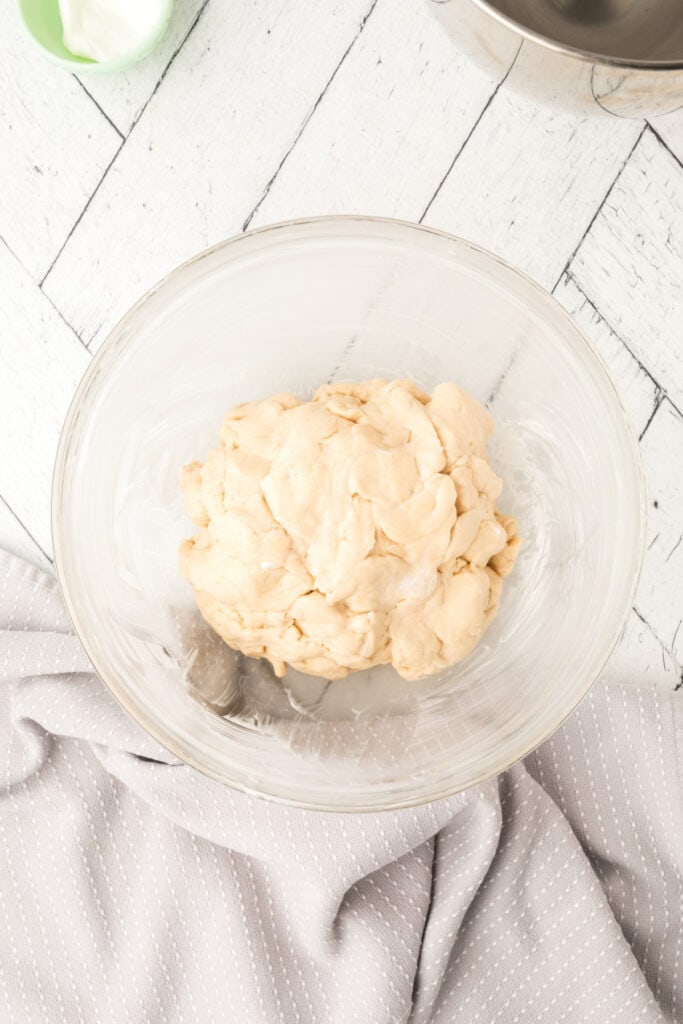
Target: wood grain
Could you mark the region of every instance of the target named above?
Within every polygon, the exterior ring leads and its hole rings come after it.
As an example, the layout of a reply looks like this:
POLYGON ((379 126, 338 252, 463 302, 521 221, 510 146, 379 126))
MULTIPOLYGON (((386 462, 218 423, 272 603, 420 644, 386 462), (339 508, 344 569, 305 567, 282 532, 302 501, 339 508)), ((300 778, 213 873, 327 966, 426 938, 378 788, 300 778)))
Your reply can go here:
POLYGON ((0 548, 18 556, 46 571, 51 572, 52 567, 51 563, 6 503, 0 498, 0 548))
POLYGON ((595 220, 571 265, 572 275, 606 320, 677 406, 683 408, 683 169, 648 129, 643 136, 595 220))
POLYGON ((0 495, 46 554, 51 555, 50 516, 50 496, 53 465, 59 436, 66 411, 76 386, 89 361, 88 353, 26 271, 4 245, 0 244, 0 279, 3 284, 3 296, 0 308, 0 406, 2 412, 2 430, 0 434, 0 495))
POLYGON ((553 293, 584 332, 602 358, 617 389, 637 436, 643 433, 653 414, 661 393, 655 382, 631 354, 620 339, 608 326, 570 276, 565 273, 553 293))
POLYGON ((648 533, 642 575, 635 603, 623 636, 605 672, 605 677, 674 688, 681 682, 683 640, 674 634, 683 615, 683 555, 676 546, 683 531, 683 490, 675 466, 683 466, 683 421, 667 400, 662 403, 662 393, 655 381, 608 326, 570 276, 565 274, 555 290, 555 296, 573 317, 603 358, 638 435, 642 435, 641 449, 648 493, 648 533))
POLYGON ((252 221, 252 226, 292 217, 330 213, 368 213, 417 220, 497 84, 481 73, 455 51, 426 5, 415 0, 379 0, 376 8, 252 221))
POLYGON ((647 485, 648 505, 648 523, 645 558, 635 604, 636 609, 652 629, 666 650, 674 656, 679 667, 683 664, 683 594, 682 590, 683 570, 683 453, 683 419, 666 398, 655 415, 642 440, 641 447, 647 485))
POLYGON ((547 288, 553 288, 580 242, 587 226, 629 154, 642 128, 638 122, 618 119, 579 119, 569 113, 543 108, 502 87, 485 112, 425 216, 425 223, 456 233, 495 252, 529 274, 547 288))
POLYGON ((1 3, 0 8, 0 39, 3 45, 0 70, 0 234, 33 276, 39 280, 47 270, 86 204, 121 142, 119 135, 106 121, 72 76, 53 66, 30 48, 21 32, 11 4, 1 3))
POLYGON ((602 675, 605 680, 640 686, 652 685, 671 690, 676 689, 681 680, 681 666, 673 656, 663 645, 650 626, 633 609, 629 616, 624 633, 602 675))
POLYGON ((109 75, 85 74, 78 76, 83 86, 121 133, 126 136, 158 86, 169 65, 182 46, 188 34, 208 0, 175 0, 172 19, 164 39, 154 52, 142 62, 123 72, 109 75))
POLYGON ((207 246, 238 231, 311 114, 322 91, 356 35, 374 0, 349 0, 332 9, 313 0, 291 4, 286 0, 260 0, 246 4, 209 4, 197 26, 146 109, 44 284, 47 292, 85 341, 98 345, 107 330, 144 291, 175 265, 207 246))
POLYGON ((683 108, 673 113, 653 119, 651 123, 651 128, 668 148, 677 160, 683 165, 683 108))

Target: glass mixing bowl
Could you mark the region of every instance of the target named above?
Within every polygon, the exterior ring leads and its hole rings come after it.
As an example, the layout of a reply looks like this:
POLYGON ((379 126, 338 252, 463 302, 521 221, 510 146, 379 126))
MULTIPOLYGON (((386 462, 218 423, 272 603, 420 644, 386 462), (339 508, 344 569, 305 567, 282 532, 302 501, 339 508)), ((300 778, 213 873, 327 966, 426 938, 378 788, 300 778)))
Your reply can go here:
POLYGON ((169 275, 124 317, 94 358, 70 408, 58 452, 53 493, 53 532, 58 575, 73 623, 99 675, 138 722, 183 760, 235 788, 311 808, 342 810, 387 809, 434 800, 492 777, 543 741, 576 706, 597 677, 620 634, 633 596, 643 545, 643 495, 637 448, 622 407, 601 362, 572 321, 546 292, 494 256, 453 237, 405 223, 354 216, 279 224, 238 237, 205 252, 169 275), (489 459, 506 484, 499 507, 518 518, 523 547, 514 573, 506 580, 500 612, 471 657, 423 683, 406 683, 386 666, 333 683, 292 672, 280 683, 264 663, 241 657, 218 640, 196 612, 192 592, 178 571, 178 545, 194 528, 182 513, 178 469, 216 444, 222 413, 235 404, 286 389, 307 397, 321 382, 409 377, 425 390, 452 379, 481 401, 496 418, 489 459))

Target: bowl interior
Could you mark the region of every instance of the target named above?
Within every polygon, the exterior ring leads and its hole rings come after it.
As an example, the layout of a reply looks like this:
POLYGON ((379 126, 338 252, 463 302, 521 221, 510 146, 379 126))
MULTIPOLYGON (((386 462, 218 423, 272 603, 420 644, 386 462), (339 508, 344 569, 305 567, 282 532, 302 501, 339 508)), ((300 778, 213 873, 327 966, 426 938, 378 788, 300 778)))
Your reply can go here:
POLYGON ((19 11, 25 25, 30 34, 42 49, 64 61, 70 63, 87 66, 95 63, 89 59, 72 54, 63 44, 63 29, 58 0, 19 0, 19 11))
POLYGON ((87 72, 105 73, 123 70, 145 57, 157 44, 165 33, 173 10, 173 0, 165 0, 160 8, 158 20, 149 33, 131 52, 112 60, 99 62, 73 53, 63 44, 63 25, 59 8, 59 0, 16 0, 19 16, 30 38, 41 52, 52 61, 65 69, 76 73, 87 72))
POLYGON ((208 252, 173 273, 129 313, 98 353, 72 405, 60 445, 54 490, 54 538, 59 576, 74 623, 98 671, 124 705, 162 742, 192 764, 236 787, 307 806, 343 809, 383 808, 420 802, 464 788, 501 770, 544 739, 576 705, 596 677, 619 634, 632 596, 642 546, 641 487, 636 448, 614 388, 584 338, 552 298, 494 257, 456 239, 399 222, 331 217, 256 231, 208 252), (323 381, 408 377, 426 389, 453 379, 488 407, 498 423, 488 453, 506 486, 498 506, 518 517, 524 544, 515 572, 506 581, 500 614, 468 660, 422 683, 405 683, 387 667, 334 683, 290 673, 282 687, 262 663, 241 658, 218 641, 196 613, 191 590, 178 573, 177 548, 193 528, 183 513, 178 486, 179 467, 216 443, 222 413, 234 404, 286 389, 306 397, 323 381))
POLYGON ((474 0, 482 5, 498 11, 519 25, 554 43, 593 55, 625 61, 644 62, 683 62, 683 11, 679 0, 595 0, 474 0))

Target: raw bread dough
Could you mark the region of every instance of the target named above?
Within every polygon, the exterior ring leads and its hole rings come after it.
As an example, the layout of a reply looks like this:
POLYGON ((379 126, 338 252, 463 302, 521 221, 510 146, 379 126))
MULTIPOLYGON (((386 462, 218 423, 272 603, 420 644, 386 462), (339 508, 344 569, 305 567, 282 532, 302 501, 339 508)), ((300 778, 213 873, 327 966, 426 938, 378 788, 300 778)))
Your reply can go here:
POLYGON ((238 406, 224 416, 219 447, 209 452, 203 465, 197 461, 183 468, 182 483, 187 512, 201 530, 181 546, 181 571, 194 588, 199 611, 228 644, 249 656, 269 658, 278 676, 290 665, 301 671, 333 679, 378 664, 391 663, 405 679, 420 679, 464 658, 472 651, 499 606, 503 577, 512 570, 519 545, 515 520, 495 511, 502 484, 487 462, 485 446, 494 422, 477 402, 451 382, 437 386, 431 398, 408 381, 323 385, 307 403, 285 394, 238 406))

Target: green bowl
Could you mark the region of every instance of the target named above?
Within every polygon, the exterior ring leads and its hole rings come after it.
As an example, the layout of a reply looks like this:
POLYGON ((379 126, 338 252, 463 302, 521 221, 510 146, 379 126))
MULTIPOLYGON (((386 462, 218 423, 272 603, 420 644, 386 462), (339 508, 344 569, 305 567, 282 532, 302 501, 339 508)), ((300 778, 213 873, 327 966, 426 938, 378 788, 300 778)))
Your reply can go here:
POLYGON ((145 40, 128 54, 115 60, 99 62, 72 54, 63 44, 63 28, 59 10, 58 0, 16 0, 19 17, 30 39, 42 54, 56 64, 69 71, 77 73, 90 72, 105 73, 119 71, 129 67, 148 55, 162 39, 168 26, 173 8, 173 0, 164 0, 158 22, 145 40))

